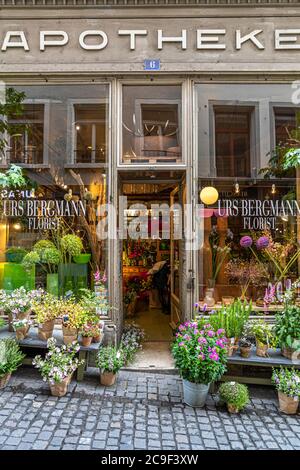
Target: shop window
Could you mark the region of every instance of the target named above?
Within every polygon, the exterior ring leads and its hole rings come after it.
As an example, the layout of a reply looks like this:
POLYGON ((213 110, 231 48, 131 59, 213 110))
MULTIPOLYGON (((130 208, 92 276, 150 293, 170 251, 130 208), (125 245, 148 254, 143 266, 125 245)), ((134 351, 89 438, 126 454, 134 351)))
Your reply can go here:
POLYGON ((231 108, 214 108, 215 124, 215 148, 216 160, 217 176, 226 177, 246 177, 250 176, 250 121, 251 115, 249 110, 238 110, 231 108))
POLYGON ((31 165, 43 163, 44 127, 44 104, 24 104, 24 113, 20 116, 16 116, 9 120, 9 124, 15 128, 14 133, 8 137, 8 146, 6 152, 6 160, 8 164, 26 164, 31 165))
POLYGON ((92 104, 74 104, 74 122, 73 126, 74 144, 74 163, 101 163, 106 161, 107 146, 106 143, 106 104, 94 103, 92 104))
POLYGON ((286 143, 290 136, 291 131, 295 130, 296 126, 296 108, 280 107, 274 107, 275 131, 275 139, 276 145, 283 145, 286 143))
POLYGON ((123 99, 122 122, 123 141, 122 162, 126 164, 176 164, 182 162, 181 138, 181 86, 123 86, 123 99))

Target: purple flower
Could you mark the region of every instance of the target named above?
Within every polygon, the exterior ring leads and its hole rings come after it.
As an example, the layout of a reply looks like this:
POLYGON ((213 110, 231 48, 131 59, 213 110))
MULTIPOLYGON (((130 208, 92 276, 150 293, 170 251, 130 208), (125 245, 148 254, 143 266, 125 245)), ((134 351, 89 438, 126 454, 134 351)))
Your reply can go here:
POLYGON ((251 237, 249 236, 245 236, 240 239, 240 244, 242 248, 248 248, 252 246, 253 241, 251 237))
POLYGON ((184 342, 180 342, 179 345, 180 347, 184 347, 185 346, 184 342))
POLYGON ((217 335, 221 335, 225 333, 225 330, 223 329, 218 329, 217 331, 217 335))
POLYGON ((216 345, 222 348, 224 347, 224 343, 222 339, 217 339, 216 341, 216 345))
POLYGON ((207 342, 207 340, 203 337, 199 337, 198 339, 198 343, 202 344, 206 344, 207 342))
POLYGON ((208 329, 207 334, 209 337, 214 337, 215 335, 214 331, 210 330, 209 331, 208 329))
POLYGON ((256 245, 257 249, 261 250, 267 248, 269 245, 269 238, 266 236, 262 236, 256 241, 256 245))
POLYGON ((202 308, 202 312, 206 312, 207 308, 207 304, 205 303, 202 308))
POLYGON ((209 354, 209 358, 214 361, 218 361, 219 359, 219 355, 215 352, 211 352, 213 353, 209 354))

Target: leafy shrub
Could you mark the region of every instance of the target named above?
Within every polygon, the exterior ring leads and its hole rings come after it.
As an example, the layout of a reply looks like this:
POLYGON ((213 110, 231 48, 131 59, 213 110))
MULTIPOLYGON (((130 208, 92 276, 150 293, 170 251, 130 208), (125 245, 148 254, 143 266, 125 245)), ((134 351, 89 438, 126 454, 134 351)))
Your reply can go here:
POLYGON ((13 372, 21 365, 24 358, 25 354, 22 353, 18 344, 15 340, 10 338, 0 339, 0 378, 7 374, 13 372))
POLYGON ((241 337, 244 327, 249 317, 251 310, 252 305, 246 301, 242 301, 239 299, 227 306, 223 306, 220 310, 214 313, 210 317, 210 322, 214 330, 223 329, 225 330, 225 334, 227 338, 237 338, 241 337))
POLYGON ((249 394, 247 386, 240 384, 236 382, 224 382, 219 389, 219 395, 221 399, 228 404, 232 405, 237 408, 238 411, 242 410, 249 402, 249 394))
POLYGON ((44 251, 47 249, 51 248, 55 248, 55 246, 53 242, 49 240, 45 239, 44 239, 37 241, 33 247, 33 251, 37 253, 38 253, 39 256, 42 262, 43 259, 44 251))
POLYGON ((122 351, 112 346, 107 346, 105 347, 100 347, 99 349, 96 363, 99 368, 101 372, 110 372, 117 373, 121 369, 124 364, 124 357, 122 351))
POLYGON ((70 263, 72 261, 72 257, 80 255, 81 251, 83 250, 83 246, 82 241, 78 236, 72 234, 64 235, 61 239, 61 247, 62 251, 70 263))
POLYGON ((265 345, 268 345, 269 348, 274 348, 276 347, 278 342, 275 334, 274 325, 269 324, 267 323, 263 320, 254 320, 248 323, 248 328, 250 332, 254 335, 256 340, 265 345))
POLYGON ((292 348, 296 342, 296 344, 300 342, 300 307, 295 305, 287 305, 283 312, 276 314, 276 320, 275 331, 279 342, 281 346, 286 346, 292 348))

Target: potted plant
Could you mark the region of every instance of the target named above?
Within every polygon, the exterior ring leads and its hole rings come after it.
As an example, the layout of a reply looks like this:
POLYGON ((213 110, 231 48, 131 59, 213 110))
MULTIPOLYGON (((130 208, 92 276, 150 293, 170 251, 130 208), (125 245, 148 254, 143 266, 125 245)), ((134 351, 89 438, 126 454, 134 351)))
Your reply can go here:
POLYGON ((199 324, 196 322, 187 322, 179 326, 172 349, 173 354, 175 361, 175 365, 178 369, 183 380, 183 388, 184 402, 191 406, 204 406, 211 383, 217 380, 222 376, 226 369, 227 354, 226 351, 226 339, 224 329, 220 329, 215 332, 210 324, 199 324))
POLYGON ((65 263, 71 263, 74 256, 76 256, 80 255, 82 250, 83 250, 83 246, 81 238, 76 235, 72 234, 67 234, 62 237, 60 243, 61 249, 64 257, 65 263))
POLYGON ((273 369, 272 381, 275 387, 278 392, 279 406, 280 411, 286 414, 296 414, 298 409, 300 393, 300 372, 291 367, 291 369, 282 367, 279 369, 273 369))
POLYGON ((88 324, 84 324, 80 331, 81 335, 81 342, 82 346, 87 347, 91 345, 93 338, 97 336, 99 333, 99 329, 98 325, 87 323, 88 324))
POLYGON ((94 337, 93 335, 92 342, 95 343, 100 343, 102 339, 103 336, 104 324, 103 322, 97 322, 99 323, 95 324, 94 337))
POLYGON ((76 256, 73 256, 73 261, 77 264, 85 264, 89 263, 89 262, 91 258, 91 253, 82 253, 76 256))
MULTIPOLYGON (((42 294, 42 290, 34 290, 27 292, 24 287, 19 287, 21 288, 16 289, 11 292, 7 292, 4 290, 0 290, 0 307, 4 313, 8 315, 9 324, 12 328, 14 321, 27 319, 28 321, 30 317, 32 303, 35 299, 39 298, 42 294)), ((13 327, 10 331, 14 331, 13 327)))
POLYGON ((276 348, 277 341, 274 330, 274 325, 269 324, 262 320, 252 320, 249 326, 251 331, 255 337, 256 343, 256 355, 260 357, 268 357, 268 352, 269 348, 276 348))
POLYGON ((16 334, 16 337, 18 341, 25 339, 28 335, 29 330, 32 322, 31 321, 30 319, 26 318, 22 319, 13 321, 13 328, 16 334))
POLYGON ((62 320, 62 324, 63 340, 65 344, 71 343, 77 340, 78 336, 78 332, 81 327, 86 323, 87 319, 87 315, 85 311, 81 305, 71 298, 72 299, 65 299, 60 301, 60 308, 62 320))
POLYGON ((55 247, 50 248, 46 248, 41 258, 41 262, 47 266, 47 292, 54 295, 58 298, 59 291, 58 266, 61 262, 62 258, 60 251, 55 247))
POLYGON ((45 341, 52 337, 56 318, 57 318, 60 312, 60 303, 56 297, 48 293, 47 293, 41 297, 40 301, 36 301, 32 303, 32 309, 36 316, 36 319, 38 323, 38 336, 41 340, 45 341))
POLYGON ((229 413, 239 413, 249 402, 249 394, 247 386, 238 383, 233 381, 229 382, 225 382, 221 385, 219 389, 219 393, 220 399, 226 403, 229 413))
POLYGON ((124 364, 124 358, 122 352, 116 348, 112 346, 108 346, 104 347, 100 347, 98 352, 97 361, 97 365, 100 370, 100 383, 106 386, 110 386, 114 384, 116 380, 116 376, 118 372, 124 364))
POLYGON ((0 339, 0 389, 5 387, 9 381, 12 373, 21 365, 24 358, 25 354, 22 353, 18 344, 15 340, 10 338, 0 339))
POLYGON ((244 358, 249 358, 251 353, 252 345, 251 341, 247 338, 243 337, 245 338, 241 338, 239 343, 240 351, 240 355, 244 358))
POLYGON ((227 340, 227 348, 228 356, 232 356, 238 348, 238 341, 241 336, 248 318, 251 311, 252 306, 251 302, 243 301, 237 298, 232 304, 224 306, 219 310, 214 313, 210 316, 210 322, 213 327, 215 331, 219 329, 224 329, 227 340))
POLYGON ((142 346, 142 342, 145 338, 145 334, 144 330, 134 323, 129 324, 124 326, 120 346, 123 352, 124 360, 125 364, 131 363, 133 359, 138 350, 140 350, 142 346))
POLYGON ((47 343, 48 352, 43 359, 39 354, 34 358, 32 363, 36 368, 40 370, 43 380, 48 381, 52 395, 59 397, 66 395, 69 383, 71 382, 72 375, 77 368, 84 363, 84 360, 79 360, 76 356, 80 348, 77 342, 75 342, 70 345, 57 346, 55 338, 50 338, 47 343))
POLYGON ((293 354, 299 349, 300 341, 300 307, 295 305, 290 304, 286 304, 284 310, 276 315, 275 333, 276 333, 279 343, 282 349, 282 354, 289 359, 292 359, 293 354))
POLYGON ((21 263, 23 259, 27 252, 24 248, 12 246, 13 247, 9 247, 6 251, 6 259, 8 262, 15 263, 21 263))

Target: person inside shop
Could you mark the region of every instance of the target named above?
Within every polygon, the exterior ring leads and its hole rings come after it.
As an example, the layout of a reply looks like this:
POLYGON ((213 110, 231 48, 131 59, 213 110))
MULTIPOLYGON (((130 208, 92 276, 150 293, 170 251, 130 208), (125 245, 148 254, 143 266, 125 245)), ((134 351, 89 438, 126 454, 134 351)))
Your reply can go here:
POLYGON ((152 285, 153 289, 157 289, 158 293, 158 297, 160 302, 163 313, 170 314, 170 265, 168 261, 162 261, 155 264, 148 274, 152 274, 152 285))

